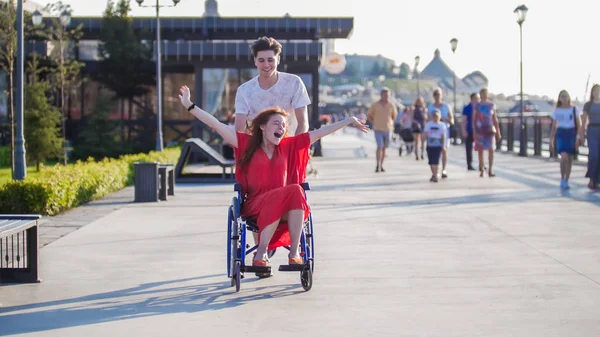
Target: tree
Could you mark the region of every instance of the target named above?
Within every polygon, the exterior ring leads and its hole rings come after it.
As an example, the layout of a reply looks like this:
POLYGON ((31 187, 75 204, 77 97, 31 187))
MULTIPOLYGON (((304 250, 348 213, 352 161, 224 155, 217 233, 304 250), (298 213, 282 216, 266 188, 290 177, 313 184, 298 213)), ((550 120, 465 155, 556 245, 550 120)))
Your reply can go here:
POLYGON ((15 27, 16 15, 16 10, 14 0, 10 0, 5 4, 0 4, 0 35, 0 67, 7 73, 8 79, 8 96, 9 100, 8 107, 8 115, 10 140, 11 164, 11 177, 14 173, 14 148, 15 144, 14 133, 14 83, 13 78, 17 43, 17 32, 15 27))
POLYGON ((75 58, 75 50, 79 40, 83 34, 81 25, 75 28, 71 29, 62 25, 60 18, 61 13, 65 12, 72 13, 70 5, 59 2, 48 4, 44 10, 54 15, 51 21, 51 25, 40 35, 55 43, 58 42, 58 47, 56 53, 51 53, 50 58, 52 62, 50 81, 51 86, 56 94, 56 102, 62 114, 62 124, 64 164, 66 165, 68 161, 66 143, 66 122, 67 116, 65 106, 65 94, 70 93, 81 84, 80 71, 84 64, 75 58))
POLYGON ((97 99, 91 113, 86 118, 86 126, 81 133, 82 143, 75 148, 75 156, 78 158, 92 157, 98 160, 107 157, 114 156, 118 151, 117 135, 115 122, 110 120, 109 116, 114 107, 114 100, 110 97, 101 94, 97 99))
POLYGON ((401 79, 407 79, 409 76, 411 69, 410 71, 410 67, 407 63, 403 62, 400 66, 399 77, 401 79))
MULTIPOLYGON (((109 0, 103 15, 102 29, 100 37, 101 44, 99 48, 100 60, 99 69, 94 78, 116 93, 114 99, 121 99, 121 118, 124 119, 125 100, 129 100, 129 113, 130 119, 132 114, 132 102, 145 111, 145 103, 135 99, 148 93, 150 86, 156 85, 154 63, 152 59, 153 51, 150 47, 142 42, 144 33, 139 33, 134 30, 132 19, 129 15, 130 7, 130 0, 119 0, 117 4, 109 0)), ((122 127, 121 140, 124 140, 124 130, 122 127)))
POLYGON ((28 141, 25 143, 27 154, 27 158, 30 162, 34 162, 38 171, 41 163, 51 158, 55 158, 60 157, 63 140, 60 135, 61 112, 49 103, 47 93, 50 89, 48 82, 42 81, 27 84, 25 90, 25 104, 24 123, 28 126, 24 129, 25 137, 28 141))

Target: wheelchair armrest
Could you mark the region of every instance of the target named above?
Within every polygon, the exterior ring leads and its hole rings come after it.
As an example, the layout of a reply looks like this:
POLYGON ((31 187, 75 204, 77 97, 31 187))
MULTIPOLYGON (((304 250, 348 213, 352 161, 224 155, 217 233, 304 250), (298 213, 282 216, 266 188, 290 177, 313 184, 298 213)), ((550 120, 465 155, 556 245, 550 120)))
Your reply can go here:
POLYGON ((236 192, 240 192, 242 191, 242 187, 239 183, 235 183, 234 186, 234 191, 236 192))
POLYGON ((302 188, 306 191, 306 190, 310 190, 310 186, 308 182, 305 182, 301 184, 302 188))

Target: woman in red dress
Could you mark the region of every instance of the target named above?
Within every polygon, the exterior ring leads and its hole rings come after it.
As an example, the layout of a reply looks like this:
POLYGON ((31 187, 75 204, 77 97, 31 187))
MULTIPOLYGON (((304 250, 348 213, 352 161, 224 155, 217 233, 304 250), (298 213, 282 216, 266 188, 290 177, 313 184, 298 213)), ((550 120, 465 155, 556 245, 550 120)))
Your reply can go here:
POLYGON ((304 182, 311 144, 323 137, 351 124, 365 132, 369 129, 354 117, 288 138, 287 112, 279 108, 265 110, 254 119, 249 134, 237 132, 232 128, 218 121, 215 117, 198 107, 191 101, 189 87, 182 86, 179 97, 184 106, 197 118, 218 133, 229 144, 234 147, 236 160, 236 180, 242 187, 242 194, 246 197, 241 210, 242 216, 256 220, 259 231, 259 242, 253 265, 258 266, 267 266, 267 250, 284 245, 290 245, 289 264, 303 264, 299 254, 299 245, 303 224, 310 212, 303 190, 300 184, 304 182))

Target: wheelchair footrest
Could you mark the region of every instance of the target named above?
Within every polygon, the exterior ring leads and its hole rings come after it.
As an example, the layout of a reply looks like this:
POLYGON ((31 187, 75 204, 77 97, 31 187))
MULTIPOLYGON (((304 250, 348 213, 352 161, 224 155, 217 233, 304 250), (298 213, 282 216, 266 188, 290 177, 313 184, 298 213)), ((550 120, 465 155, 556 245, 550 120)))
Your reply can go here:
POLYGON ((278 270, 284 272, 300 272, 304 270, 306 266, 306 264, 299 265, 295 264, 291 265, 280 265, 278 270))
POLYGON ((271 271, 271 267, 269 266, 245 266, 242 268, 244 272, 265 273, 270 273, 271 271))

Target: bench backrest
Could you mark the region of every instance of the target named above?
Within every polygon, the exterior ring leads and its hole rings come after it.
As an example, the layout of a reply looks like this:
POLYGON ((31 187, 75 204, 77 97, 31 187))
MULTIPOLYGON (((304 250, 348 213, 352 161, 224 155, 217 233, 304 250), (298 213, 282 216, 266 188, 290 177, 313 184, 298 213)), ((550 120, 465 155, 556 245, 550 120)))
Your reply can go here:
POLYGON ((231 165, 235 163, 233 160, 229 160, 223 157, 223 155, 216 151, 208 144, 202 140, 198 138, 191 138, 186 140, 186 144, 187 143, 193 144, 197 146, 210 157, 215 160, 222 165, 231 165))

